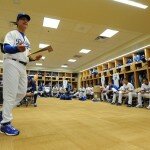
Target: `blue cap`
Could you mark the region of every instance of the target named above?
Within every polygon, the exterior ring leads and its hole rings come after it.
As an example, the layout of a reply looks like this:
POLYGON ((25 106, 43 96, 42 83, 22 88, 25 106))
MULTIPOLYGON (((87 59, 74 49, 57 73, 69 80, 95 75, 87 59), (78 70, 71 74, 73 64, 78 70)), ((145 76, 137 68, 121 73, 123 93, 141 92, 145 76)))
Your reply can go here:
POLYGON ((19 15, 18 13, 17 20, 17 21, 24 17, 29 21, 31 20, 30 16, 24 13, 20 13, 19 15))

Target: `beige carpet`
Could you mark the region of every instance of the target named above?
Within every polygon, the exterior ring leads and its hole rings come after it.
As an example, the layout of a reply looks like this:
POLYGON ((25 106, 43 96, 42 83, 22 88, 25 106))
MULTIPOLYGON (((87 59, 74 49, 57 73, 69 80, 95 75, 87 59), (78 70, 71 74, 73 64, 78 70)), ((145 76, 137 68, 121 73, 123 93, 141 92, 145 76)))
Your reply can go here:
POLYGON ((93 102, 89 101, 83 102, 77 100, 69 101, 61 101, 57 99, 52 98, 48 99, 42 98, 44 99, 39 99, 37 109, 31 106, 26 108, 24 107, 16 108, 14 111, 14 120, 13 124, 21 131, 20 135, 16 137, 9 137, 0 133, 0 150, 150 150, 150 111, 144 109, 128 108, 124 106, 116 106, 103 102, 93 102))

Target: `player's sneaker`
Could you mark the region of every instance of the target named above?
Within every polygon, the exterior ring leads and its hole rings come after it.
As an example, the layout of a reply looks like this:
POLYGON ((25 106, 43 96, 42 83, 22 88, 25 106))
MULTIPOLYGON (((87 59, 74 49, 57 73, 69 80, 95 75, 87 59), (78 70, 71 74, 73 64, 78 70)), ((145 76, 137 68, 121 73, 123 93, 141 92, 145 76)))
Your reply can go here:
POLYGON ((115 104, 118 106, 119 106, 123 105, 120 103, 115 104))
POLYGON ((141 108, 144 107, 140 104, 139 104, 135 107, 137 108, 141 108))
POLYGON ((38 104, 34 103, 34 107, 37 107, 37 105, 38 104))
POLYGON ((127 107, 132 107, 132 105, 130 104, 128 104, 127 107))
POLYGON ((146 108, 149 109, 150 109, 150 105, 146 108))
POLYGON ((4 133, 9 136, 15 136, 19 135, 20 131, 19 133, 19 130, 15 129, 11 124, 6 124, 8 125, 2 125, 0 131, 2 133, 4 133))

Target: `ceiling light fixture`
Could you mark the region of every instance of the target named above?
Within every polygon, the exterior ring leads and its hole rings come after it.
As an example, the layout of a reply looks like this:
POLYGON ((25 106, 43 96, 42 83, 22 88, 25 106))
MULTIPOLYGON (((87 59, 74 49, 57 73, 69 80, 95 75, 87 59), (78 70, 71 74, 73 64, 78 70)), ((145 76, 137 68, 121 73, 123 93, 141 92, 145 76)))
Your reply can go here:
POLYGON ((74 59, 70 59, 67 61, 72 62, 76 62, 76 60, 74 59))
POLYGON ((106 37, 110 38, 119 32, 120 31, 115 30, 107 29, 101 34, 99 35, 102 37, 106 37))
POLYGON ((42 63, 36 63, 37 66, 42 66, 42 63))
POLYGON ((86 54, 90 52, 92 50, 85 49, 83 49, 79 51, 79 53, 83 53, 86 54))
POLYGON ((40 43, 39 45, 39 49, 40 47, 41 49, 46 47, 50 45, 46 44, 44 44, 40 43))
POLYGON ((44 27, 47 27, 57 29, 60 22, 60 20, 48 18, 46 17, 44 17, 43 24, 44 27))
POLYGON ((67 65, 61 65, 62 68, 67 68, 69 66, 67 65))
POLYGON ((134 1, 132 0, 112 0, 118 2, 132 6, 137 7, 143 9, 149 8, 148 7, 148 6, 134 1))

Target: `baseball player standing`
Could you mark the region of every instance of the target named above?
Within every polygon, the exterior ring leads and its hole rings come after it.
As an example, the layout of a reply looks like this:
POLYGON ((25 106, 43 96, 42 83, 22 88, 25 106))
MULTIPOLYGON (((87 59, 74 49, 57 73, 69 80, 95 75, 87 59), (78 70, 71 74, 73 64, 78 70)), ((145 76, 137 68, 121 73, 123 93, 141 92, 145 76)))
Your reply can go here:
POLYGON ((26 36, 25 37, 25 32, 28 26, 28 24, 30 20, 30 16, 26 14, 18 14, 16 22, 17 26, 17 30, 14 30, 7 33, 5 37, 4 44, 4 49, 5 55, 4 53, 3 72, 3 97, 4 101, 3 103, 2 112, 0 112, 0 119, 1 127, 0 131, 1 133, 5 133, 7 135, 19 135, 19 130, 15 129, 12 125, 11 122, 13 118, 12 115, 12 111, 15 106, 23 99, 26 94, 27 88, 27 83, 26 64, 30 61, 38 60, 43 56, 39 55, 34 58, 36 59, 30 58, 28 56, 30 49, 30 43, 26 36))

